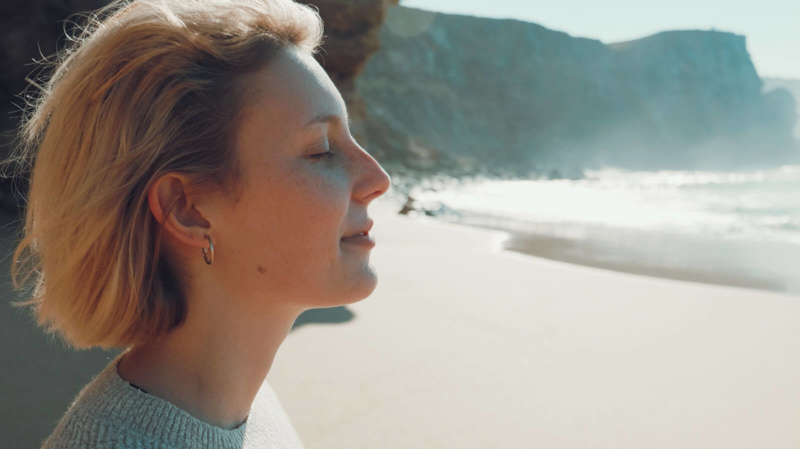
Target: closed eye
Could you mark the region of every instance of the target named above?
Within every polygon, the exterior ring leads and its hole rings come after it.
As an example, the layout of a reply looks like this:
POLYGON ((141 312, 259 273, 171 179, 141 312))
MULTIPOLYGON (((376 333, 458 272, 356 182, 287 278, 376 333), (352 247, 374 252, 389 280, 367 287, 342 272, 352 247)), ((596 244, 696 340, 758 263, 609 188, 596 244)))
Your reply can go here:
POLYGON ((322 160, 330 158, 335 154, 331 151, 331 147, 329 142, 327 138, 326 138, 320 142, 315 146, 319 152, 308 156, 313 160, 322 160))
POLYGON ((326 159, 330 158, 334 156, 334 153, 330 151, 314 154, 310 156, 312 159, 319 160, 326 159))

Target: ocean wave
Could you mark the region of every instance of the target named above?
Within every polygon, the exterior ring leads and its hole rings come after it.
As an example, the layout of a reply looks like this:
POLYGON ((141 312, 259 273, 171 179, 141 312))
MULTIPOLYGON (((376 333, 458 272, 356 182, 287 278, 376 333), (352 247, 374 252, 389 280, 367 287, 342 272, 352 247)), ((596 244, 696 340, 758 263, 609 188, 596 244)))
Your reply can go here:
POLYGON ((513 181, 483 180, 463 182, 450 182, 435 189, 417 188, 412 195, 428 209, 442 211, 457 219, 459 213, 488 216, 536 225, 574 224, 584 226, 599 226, 655 232, 666 232, 718 238, 778 241, 800 243, 800 166, 787 166, 776 169, 745 172, 717 172, 683 171, 642 172, 608 169, 587 172, 584 180, 533 180, 513 181))

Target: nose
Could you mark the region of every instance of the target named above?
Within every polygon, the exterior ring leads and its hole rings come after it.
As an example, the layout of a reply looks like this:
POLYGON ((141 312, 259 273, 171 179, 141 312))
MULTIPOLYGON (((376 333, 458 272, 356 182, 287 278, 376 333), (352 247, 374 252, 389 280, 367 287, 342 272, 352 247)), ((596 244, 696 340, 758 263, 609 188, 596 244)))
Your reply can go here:
POLYGON ((391 185, 391 179, 388 174, 374 158, 359 145, 360 153, 359 175, 354 190, 354 196, 360 201, 366 204, 386 193, 391 185))

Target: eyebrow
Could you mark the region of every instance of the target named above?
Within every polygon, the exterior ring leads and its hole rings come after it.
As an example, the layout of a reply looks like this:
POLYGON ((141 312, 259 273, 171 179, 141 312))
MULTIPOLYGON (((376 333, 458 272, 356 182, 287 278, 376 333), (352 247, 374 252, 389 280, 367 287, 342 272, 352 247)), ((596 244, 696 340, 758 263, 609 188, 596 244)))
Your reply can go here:
MULTIPOLYGON (((322 123, 339 123, 341 120, 340 116, 333 114, 324 113, 316 116, 309 121, 303 128, 307 128, 315 124, 322 123)), ((351 119, 348 113, 346 119, 349 126, 351 123, 351 119)))

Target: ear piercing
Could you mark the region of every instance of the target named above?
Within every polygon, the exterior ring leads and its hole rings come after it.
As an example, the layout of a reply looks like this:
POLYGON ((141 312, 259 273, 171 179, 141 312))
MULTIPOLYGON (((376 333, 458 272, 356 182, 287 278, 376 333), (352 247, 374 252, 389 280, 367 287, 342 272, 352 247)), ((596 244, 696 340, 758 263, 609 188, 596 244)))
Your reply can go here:
POLYGON ((203 257, 205 261, 208 265, 211 265, 214 259, 214 247, 211 239, 209 235, 204 236, 208 239, 209 245, 210 248, 207 250, 206 248, 202 248, 203 257))

